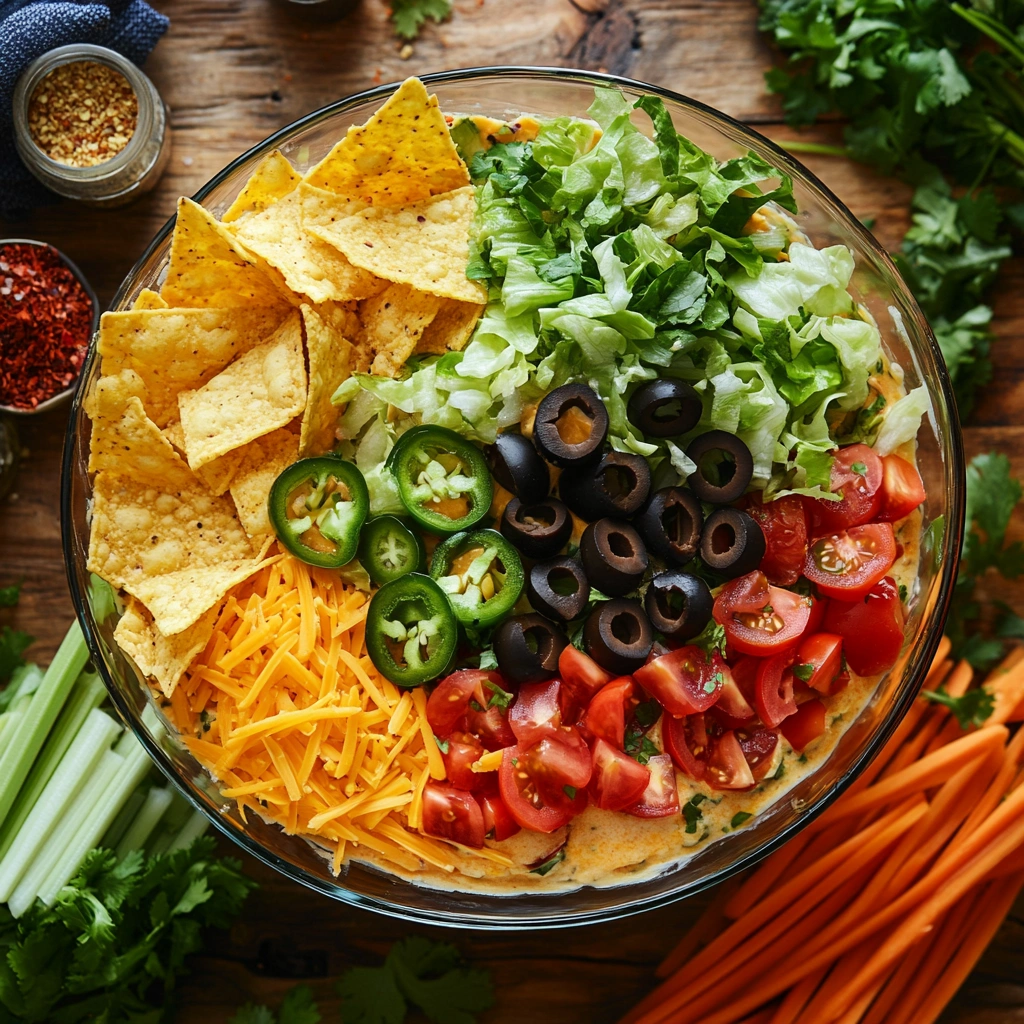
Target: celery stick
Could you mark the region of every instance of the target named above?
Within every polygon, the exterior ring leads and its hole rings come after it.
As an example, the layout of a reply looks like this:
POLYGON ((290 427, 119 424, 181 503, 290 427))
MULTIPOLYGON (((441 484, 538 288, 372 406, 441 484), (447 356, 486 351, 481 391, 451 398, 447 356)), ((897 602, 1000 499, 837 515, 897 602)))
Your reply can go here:
MULTIPOLYGON (((41 886, 69 853, 70 846, 84 823, 96 813, 97 807, 106 792, 125 771, 126 765, 125 758, 107 749, 103 754, 97 766, 41 849, 38 855, 22 878, 8 902, 8 908, 14 917, 19 917, 35 902, 41 886)), ((81 863, 81 856, 75 866, 81 863)))
POLYGON ((0 826, 2 826, 16 799, 17 795, 45 741, 76 679, 88 660, 88 652, 82 632, 76 619, 67 633, 34 695, 24 718, 0 755, 0 826))
POLYGON ((143 849, 152 832, 157 826, 172 801, 172 791, 166 787, 153 787, 149 791, 141 808, 118 843, 115 851, 119 859, 123 859, 129 852, 143 849))
POLYGON ((100 795, 87 818, 81 824, 38 890, 37 895, 48 906, 52 905, 61 889, 74 875, 89 851, 95 847, 127 799, 144 778, 152 764, 147 753, 133 736, 127 733, 115 747, 116 755, 121 755, 122 763, 116 775, 100 795), (135 748, 127 752, 125 742, 130 737, 135 748))
POLYGON ((1 755, 5 747, 10 741, 14 734, 18 723, 23 716, 24 712, 20 710, 11 710, 0 715, 0 753, 1 755))
POLYGON ((140 812, 146 800, 147 792, 140 786, 132 792, 119 810, 113 821, 97 844, 100 848, 115 850, 118 844, 140 812))
POLYGON ((28 777, 21 788, 0 836, 0 863, 2 861, 38 800, 61 760, 92 710, 101 704, 106 694, 106 688, 96 673, 82 673, 75 684, 68 699, 28 777))
POLYGON ((209 819, 202 812, 194 810, 185 825, 170 844, 167 851, 169 853, 186 848, 191 845, 193 841, 203 835, 209 826, 209 819))

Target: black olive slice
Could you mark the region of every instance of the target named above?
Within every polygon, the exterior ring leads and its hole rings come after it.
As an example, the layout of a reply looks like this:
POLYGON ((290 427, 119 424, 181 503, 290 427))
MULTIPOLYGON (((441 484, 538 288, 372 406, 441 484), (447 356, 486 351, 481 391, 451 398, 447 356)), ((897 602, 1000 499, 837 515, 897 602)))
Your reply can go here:
POLYGON ((709 588, 705 582, 697 576, 676 570, 670 570, 655 576, 646 591, 644 604, 645 610, 655 630, 675 640, 687 640, 698 635, 710 620, 713 608, 713 599, 709 588))
POLYGON ((629 674, 643 665, 653 646, 653 633, 650 621, 637 601, 619 598, 598 603, 587 619, 584 628, 584 642, 588 653, 600 666, 617 675, 629 674))
POLYGON ((627 408, 627 416, 630 422, 648 436, 663 438, 686 434, 696 426, 702 414, 702 404, 699 395, 692 386, 682 380, 661 378, 641 384, 630 397, 627 408))
POLYGON ((563 631, 541 615, 532 614, 507 618, 495 631, 493 639, 494 650, 499 670, 508 682, 518 685, 542 681, 554 675, 557 670, 559 656, 568 642, 563 631))
POLYGON ((729 578, 734 578, 750 572, 759 567, 766 550, 765 538, 760 526, 747 512, 733 508, 721 508, 712 513, 705 522, 701 546, 701 558, 709 568, 729 578))
POLYGON ((605 454, 598 463, 564 470, 559 480, 559 493, 570 509, 578 516, 586 521, 607 517, 629 517, 635 514, 647 499, 651 484, 651 473, 646 458, 636 454, 612 451, 605 454))
POLYGON ((486 447, 484 453, 492 475, 502 486, 527 503, 542 501, 550 492, 550 478, 548 468, 529 439, 517 433, 500 433, 493 444, 486 447))
POLYGON ((527 583, 527 592, 531 605, 541 613, 555 620, 571 621, 581 615, 589 598, 590 586, 579 562, 571 558, 560 558, 535 564, 529 572, 527 583))
POLYGON ((553 390, 541 400, 537 408, 533 430, 534 441, 541 454, 551 463, 562 468, 598 459, 607 434, 609 423, 608 413, 600 397, 588 386, 581 384, 567 384, 553 390))
POLYGON ((743 495, 750 483, 753 471, 753 460, 749 449, 740 438, 721 430, 712 430, 696 438, 688 447, 686 453, 696 466, 696 470, 687 478, 687 485, 701 500, 713 504, 727 504, 736 500, 743 495))
POLYGON ((700 501, 692 492, 680 487, 669 487, 656 491, 635 522, 643 537, 649 550, 669 564, 681 566, 692 560, 699 548, 703 524, 703 513, 700 501))
POLYGON ((585 573, 592 586, 609 596, 619 597, 637 588, 649 564, 648 553, 640 536, 634 528, 626 523, 606 518, 589 525, 582 535, 580 546, 580 555, 585 573))
POLYGON ((543 558, 556 555, 567 542, 572 534, 573 524, 568 508, 558 499, 546 498, 534 503, 527 504, 514 497, 506 506, 500 524, 500 532, 525 555, 534 558, 543 558))

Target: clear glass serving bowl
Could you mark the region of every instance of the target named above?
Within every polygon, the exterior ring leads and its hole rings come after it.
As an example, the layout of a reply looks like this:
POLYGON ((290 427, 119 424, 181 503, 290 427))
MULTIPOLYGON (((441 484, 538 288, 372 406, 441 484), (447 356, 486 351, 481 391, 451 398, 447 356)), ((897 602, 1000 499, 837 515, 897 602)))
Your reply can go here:
MULTIPOLYGON (((615 77, 560 69, 497 67, 441 73, 424 78, 445 111, 513 119, 525 111, 542 116, 585 115, 596 85, 614 85, 630 96, 652 93, 662 96, 679 131, 723 160, 752 150, 793 177, 799 206, 798 224, 818 247, 842 242, 855 253, 857 268, 851 289, 877 320, 889 355, 905 369, 907 389, 925 383, 933 406, 920 432, 918 458, 928 495, 924 510, 926 532, 918 576, 911 598, 905 649, 859 718, 851 724, 827 762, 747 827, 708 844, 700 853, 654 878, 608 888, 583 888, 568 892, 490 896, 425 888, 354 863, 338 879, 308 843, 250 815, 247 825, 172 731, 156 737, 140 715, 151 699, 141 677, 113 641, 116 614, 92 586, 86 569, 90 480, 87 471, 89 425, 81 400, 100 368, 93 352, 75 398, 65 446, 62 486, 62 528, 67 571, 77 613, 113 702, 170 781, 228 837, 285 875, 342 902, 417 922, 479 928, 533 929, 611 920, 685 898, 753 864, 790 838, 832 802, 864 768, 892 732, 920 688, 941 635, 956 570, 963 531, 965 482, 962 442, 949 381, 938 346, 918 306, 886 253, 835 195, 812 174, 769 140, 712 108, 657 87, 615 77)), ((286 127, 231 163, 194 196, 215 214, 224 213, 266 152, 278 147, 302 171, 318 161, 352 124, 363 123, 394 87, 383 86, 334 103, 286 127)), ((112 308, 127 309, 142 288, 158 288, 168 260, 172 222, 167 222, 123 283, 112 308)), ((638 115, 637 125, 648 131, 649 121, 638 115)))

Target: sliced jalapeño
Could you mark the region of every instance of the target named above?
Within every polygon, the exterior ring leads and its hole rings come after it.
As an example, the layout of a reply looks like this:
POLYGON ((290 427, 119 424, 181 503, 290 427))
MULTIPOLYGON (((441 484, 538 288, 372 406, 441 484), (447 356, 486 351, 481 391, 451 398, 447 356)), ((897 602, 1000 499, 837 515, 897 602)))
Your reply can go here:
POLYGON ((454 613, 446 595, 430 577, 419 573, 409 573, 382 586, 371 599, 366 620, 366 647, 372 663, 385 677, 398 686, 411 687, 430 681, 445 673, 456 650, 458 628, 454 613))
POLYGON ((400 498, 411 516, 424 527, 434 532, 452 533, 469 528, 486 515, 491 505, 493 489, 490 473, 482 453, 474 444, 453 431, 442 427, 426 425, 413 428, 399 438, 387 461, 396 479, 400 498))
POLYGON ((424 572, 426 567, 426 552, 422 537, 394 515, 383 515, 370 520, 363 526, 359 547, 359 558, 374 584, 382 585, 411 572, 424 572))
POLYGON ((369 510, 369 495, 363 476, 356 466, 335 456, 329 455, 299 460, 283 471, 274 482, 268 500, 269 517, 279 542, 294 556, 309 564, 325 568, 339 568, 354 559, 359 543, 360 531, 369 510))
POLYGON ((510 543, 497 531, 487 529, 458 533, 440 543, 434 552, 431 561, 430 575, 446 593, 460 622, 477 627, 491 626, 511 612, 522 591, 525 575, 520 557, 510 543))

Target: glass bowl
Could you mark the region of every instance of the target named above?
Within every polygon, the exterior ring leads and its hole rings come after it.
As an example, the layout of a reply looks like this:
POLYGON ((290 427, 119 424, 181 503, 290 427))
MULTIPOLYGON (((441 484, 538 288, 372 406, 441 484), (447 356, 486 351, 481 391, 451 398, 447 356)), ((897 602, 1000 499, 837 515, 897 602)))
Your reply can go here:
MULTIPOLYGON (((157 737, 142 720, 141 712, 151 701, 148 688, 112 640, 116 617, 86 571, 90 482, 87 470, 89 427, 81 399, 99 369, 93 352, 74 402, 65 448, 62 485, 62 528, 68 576, 79 619, 115 705, 161 769, 181 792, 240 846, 290 878, 351 905, 426 924, 481 928, 535 929, 610 920, 682 899, 748 867, 788 840, 833 801, 871 760, 911 704, 924 678, 940 638, 955 576, 963 529, 965 483, 962 443, 949 381, 939 349, 921 312, 888 256, 846 207, 814 175, 764 137, 709 107, 660 88, 620 78, 568 70, 510 67, 474 69, 424 76, 445 111, 512 119, 525 111, 543 116, 585 114, 597 85, 614 85, 630 96, 652 93, 662 96, 678 130, 723 160, 752 150, 793 177, 800 210, 798 224, 817 246, 843 243, 855 253, 857 268, 851 289, 878 321, 887 351, 905 370, 907 388, 925 383, 933 407, 920 432, 918 458, 928 495, 924 510, 926 530, 918 577, 911 596, 905 648, 894 668, 883 677, 872 700, 842 737, 830 758, 748 827, 720 838, 683 863, 652 878, 608 888, 582 888, 574 891, 493 896, 429 889, 354 863, 336 879, 325 861, 305 841, 251 816, 248 825, 172 732, 157 737)), ((352 124, 363 123, 394 88, 382 86, 327 106, 273 135, 229 165, 194 196, 217 216, 228 208, 259 160, 277 147, 302 171, 318 161, 352 124)), ((158 286, 168 260, 172 222, 167 222, 123 283, 111 308, 126 309, 141 289, 158 286)))

